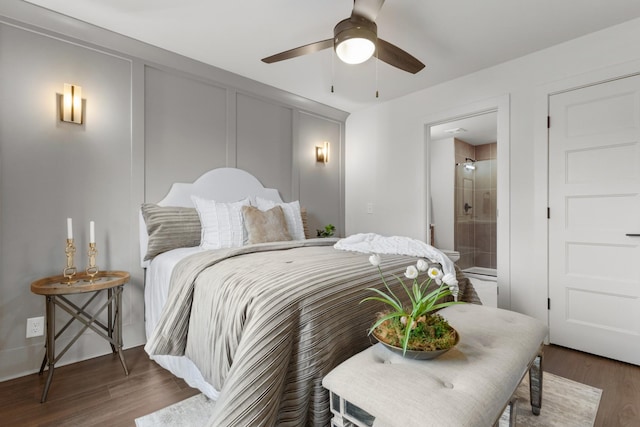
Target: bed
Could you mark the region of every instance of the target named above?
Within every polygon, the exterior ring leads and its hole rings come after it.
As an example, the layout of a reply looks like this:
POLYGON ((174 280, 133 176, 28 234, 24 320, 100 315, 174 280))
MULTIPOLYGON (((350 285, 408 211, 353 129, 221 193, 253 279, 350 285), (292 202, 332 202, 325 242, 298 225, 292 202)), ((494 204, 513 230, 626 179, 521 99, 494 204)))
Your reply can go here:
MULTIPOLYGON (((172 220, 185 218, 183 232, 192 236, 181 242, 183 246, 148 256, 149 249, 157 243, 154 235, 148 233, 148 225, 153 223, 147 212, 140 215, 141 255, 145 269, 145 319, 148 342, 145 349, 154 360, 216 401, 210 426, 301 426, 305 425, 324 426, 330 424, 329 395, 321 384, 322 378, 335 366, 372 344, 366 332, 380 307, 370 303, 358 304, 368 293, 365 288, 382 286, 377 271, 367 262, 367 254, 335 250, 336 239, 306 239, 300 232, 303 217, 293 224, 289 213, 278 219, 281 228, 285 222, 291 240, 255 241, 255 227, 249 227, 249 244, 245 234, 240 244, 211 248, 203 230, 210 229, 209 219, 203 216, 203 200, 214 200, 220 204, 238 203, 291 208, 291 204, 284 203, 276 190, 263 187, 255 177, 239 169, 223 168, 210 171, 191 184, 174 184, 166 197, 151 207, 177 211, 178 215, 166 214, 172 220), (196 231, 193 219, 194 204, 202 224, 200 245, 191 245, 196 231)), ((385 274, 401 274, 416 258, 398 255, 385 255, 383 266, 385 274)), ((470 283, 456 268, 461 300, 480 303, 470 283)), ((280 209, 263 209, 259 215, 272 210, 280 216, 280 209)))

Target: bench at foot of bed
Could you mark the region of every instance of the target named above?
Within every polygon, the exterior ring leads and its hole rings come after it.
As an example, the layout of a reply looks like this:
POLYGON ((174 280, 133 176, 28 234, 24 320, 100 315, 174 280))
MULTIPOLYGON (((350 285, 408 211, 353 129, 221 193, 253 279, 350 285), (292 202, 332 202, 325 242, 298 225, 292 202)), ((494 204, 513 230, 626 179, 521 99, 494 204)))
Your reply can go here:
POLYGON ((515 421, 514 392, 526 373, 529 372, 532 410, 535 415, 540 414, 542 391, 542 345, 548 328, 541 322, 528 316, 506 310, 469 304, 446 307, 440 312, 460 334, 460 340, 456 347, 436 359, 428 360, 411 360, 390 352, 379 343, 354 356, 332 370, 323 380, 323 385, 331 394, 332 427, 355 426, 369 426, 384 427, 430 425, 445 426, 493 426, 507 407, 511 404, 511 426, 515 421))

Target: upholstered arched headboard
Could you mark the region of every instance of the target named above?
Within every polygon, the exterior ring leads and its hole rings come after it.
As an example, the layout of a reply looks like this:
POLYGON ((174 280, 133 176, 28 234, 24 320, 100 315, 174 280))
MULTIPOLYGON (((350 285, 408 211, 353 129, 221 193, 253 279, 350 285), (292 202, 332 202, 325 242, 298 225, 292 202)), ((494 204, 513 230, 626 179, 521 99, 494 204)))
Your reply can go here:
MULTIPOLYGON (((274 201, 279 203, 283 201, 280 196, 278 190, 264 187, 256 177, 243 170, 235 168, 218 168, 204 173, 192 183, 174 183, 165 197, 156 203, 161 206, 195 207, 191 198, 194 195, 205 199, 214 200, 218 202, 233 202, 249 197, 254 200, 256 196, 274 201)), ((141 212, 139 212, 139 235, 141 262, 142 267, 148 266, 148 261, 143 261, 147 251, 148 239, 147 228, 141 212)))

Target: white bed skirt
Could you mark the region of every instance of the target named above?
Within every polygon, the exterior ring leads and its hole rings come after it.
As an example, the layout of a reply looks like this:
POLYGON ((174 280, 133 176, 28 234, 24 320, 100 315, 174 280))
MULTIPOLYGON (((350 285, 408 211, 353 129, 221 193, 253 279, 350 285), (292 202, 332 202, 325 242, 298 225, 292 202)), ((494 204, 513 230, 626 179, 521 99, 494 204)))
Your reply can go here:
POLYGON ((206 382, 198 368, 195 365, 187 356, 172 356, 164 355, 162 356, 153 356, 150 358, 176 376, 182 378, 189 386, 199 390, 210 399, 217 400, 219 393, 212 385, 206 382))
MULTIPOLYGON (((145 279, 145 328, 147 340, 157 324, 168 295, 171 273, 176 263, 185 257, 201 250, 198 248, 180 248, 157 256, 146 270, 145 279)), ((220 392, 206 381, 200 371, 187 356, 177 356, 161 355, 150 358, 176 376, 183 379, 188 385, 199 390, 209 398, 216 401, 220 392)))

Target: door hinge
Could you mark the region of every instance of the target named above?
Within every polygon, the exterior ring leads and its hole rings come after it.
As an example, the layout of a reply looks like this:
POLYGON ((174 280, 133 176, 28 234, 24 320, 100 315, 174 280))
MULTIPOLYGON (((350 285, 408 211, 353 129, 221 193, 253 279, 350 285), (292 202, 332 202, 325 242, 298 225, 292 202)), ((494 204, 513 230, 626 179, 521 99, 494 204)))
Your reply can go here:
POLYGON ((548 298, 547 301, 547 307, 549 311, 550 309, 550 298, 548 298))
POLYGON ((547 127, 549 130, 550 126, 550 116, 547 116, 547 127))
POLYGON ((548 207, 547 210, 547 218, 550 219, 550 207, 548 207))

